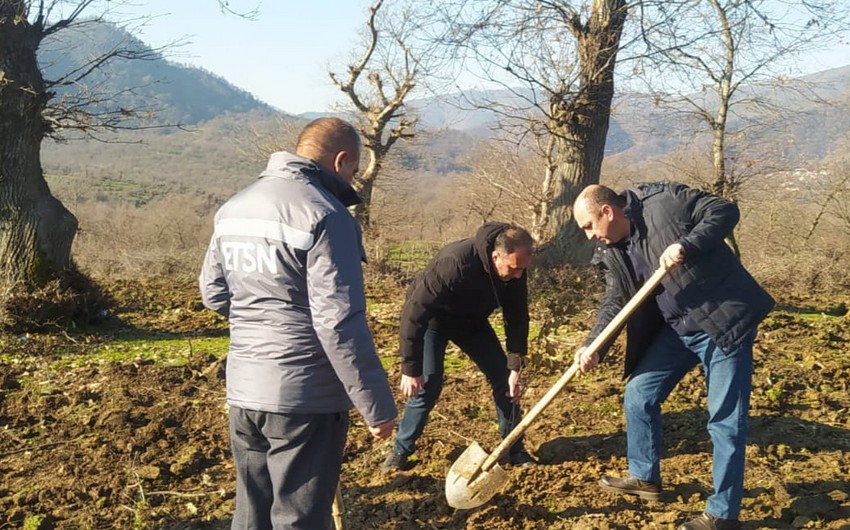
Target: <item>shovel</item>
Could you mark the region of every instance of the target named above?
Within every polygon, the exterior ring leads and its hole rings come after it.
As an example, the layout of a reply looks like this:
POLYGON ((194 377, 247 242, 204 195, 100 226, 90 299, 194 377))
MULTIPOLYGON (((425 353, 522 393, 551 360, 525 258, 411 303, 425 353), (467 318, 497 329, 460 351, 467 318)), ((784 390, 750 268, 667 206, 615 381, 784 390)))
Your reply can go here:
MULTIPOLYGON (((448 504, 456 509, 469 509, 477 507, 489 501, 503 486, 507 481, 507 473, 496 463, 560 392, 579 370, 579 366, 574 363, 568 370, 490 454, 486 453, 477 442, 473 442, 460 456, 450 468, 446 478, 445 491, 448 504)), ((611 321, 597 338, 586 349, 590 351, 596 351, 619 331, 626 321, 643 301, 659 284, 668 271, 660 267, 611 321)))
POLYGON ((332 504, 332 516, 335 530, 344 530, 344 524, 343 520, 344 508, 342 496, 341 487, 338 482, 338 484, 332 504))

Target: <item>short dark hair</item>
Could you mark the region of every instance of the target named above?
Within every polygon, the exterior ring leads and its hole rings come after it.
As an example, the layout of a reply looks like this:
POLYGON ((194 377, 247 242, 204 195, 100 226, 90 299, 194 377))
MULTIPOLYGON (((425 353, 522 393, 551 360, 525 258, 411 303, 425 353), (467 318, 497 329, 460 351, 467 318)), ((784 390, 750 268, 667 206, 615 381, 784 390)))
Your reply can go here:
POLYGON ((494 249, 501 254, 510 254, 515 252, 521 248, 526 248, 533 249, 534 243, 533 239, 527 230, 521 227, 514 225, 507 225, 497 236, 494 243, 494 249))
POLYGON ((359 153, 362 145, 360 137, 356 128, 348 122, 335 117, 324 117, 313 120, 304 127, 296 142, 296 154, 319 157, 328 154, 333 154, 340 151, 355 151, 359 153))
POLYGON ((585 189, 583 196, 589 211, 597 210, 607 204, 621 209, 625 208, 627 203, 625 197, 617 193, 609 187, 602 185, 592 185, 585 189))

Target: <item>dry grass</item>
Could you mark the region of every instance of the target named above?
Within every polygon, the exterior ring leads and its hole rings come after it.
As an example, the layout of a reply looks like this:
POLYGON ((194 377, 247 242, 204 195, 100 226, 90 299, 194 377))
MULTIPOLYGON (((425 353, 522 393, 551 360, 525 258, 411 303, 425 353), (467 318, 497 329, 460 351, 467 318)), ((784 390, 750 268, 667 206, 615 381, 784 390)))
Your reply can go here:
MULTIPOLYGON (((88 202, 77 209, 81 230, 75 242, 74 257, 81 270, 99 279, 193 278, 197 275, 212 229, 212 216, 223 199, 196 194, 173 195, 138 207, 126 203, 88 202)), ((823 219, 815 232, 808 234, 817 208, 793 195, 768 199, 742 201, 742 217, 737 233, 745 264, 750 272, 773 293, 788 291, 803 293, 831 292, 850 289, 850 241, 846 241, 841 227, 829 218, 823 219)), ((396 226, 393 230, 375 230, 365 238, 371 268, 407 279, 423 267, 427 257, 413 268, 404 269, 396 262, 421 241, 399 241, 394 239, 405 228, 396 226)), ((434 252, 466 229, 469 220, 461 210, 454 218, 458 229, 449 226, 439 232, 424 230, 427 240, 422 239, 434 252)), ((572 278, 578 277, 563 267, 551 269, 545 266, 548 277, 557 272, 572 278)))
POLYGON ((77 270, 71 270, 35 289, 31 289, 21 282, 4 277, 0 281, 0 329, 15 333, 56 329, 84 325, 97 318, 98 312, 109 304, 97 284, 77 270))
POLYGON ((183 277, 197 275, 212 231, 212 217, 219 202, 209 197, 192 194, 172 196, 137 207, 128 204, 92 203, 78 212, 81 228, 74 245, 74 258, 82 269, 98 278, 118 278, 183 277))

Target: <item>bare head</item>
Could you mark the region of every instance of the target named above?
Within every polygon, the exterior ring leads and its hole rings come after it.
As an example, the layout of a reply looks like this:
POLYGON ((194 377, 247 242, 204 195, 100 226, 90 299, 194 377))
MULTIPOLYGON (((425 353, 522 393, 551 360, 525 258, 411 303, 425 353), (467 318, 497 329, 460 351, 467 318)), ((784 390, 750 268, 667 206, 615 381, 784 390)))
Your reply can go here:
POLYGON ((574 203, 573 216, 579 226, 585 233, 588 239, 596 238, 607 244, 616 243, 624 240, 629 237, 631 229, 630 221, 625 217, 623 210, 626 204, 625 198, 606 186, 598 185, 590 185, 581 192, 574 203))
POLYGON ((351 184, 359 170, 361 147, 361 141, 357 130, 349 123, 338 118, 327 117, 314 120, 307 124, 298 137, 296 144, 296 154, 311 159, 337 174, 351 184))
POLYGON ((493 268, 500 279, 504 281, 520 278, 531 263, 534 245, 533 239, 525 229, 513 225, 506 228, 497 235, 491 257, 493 268))

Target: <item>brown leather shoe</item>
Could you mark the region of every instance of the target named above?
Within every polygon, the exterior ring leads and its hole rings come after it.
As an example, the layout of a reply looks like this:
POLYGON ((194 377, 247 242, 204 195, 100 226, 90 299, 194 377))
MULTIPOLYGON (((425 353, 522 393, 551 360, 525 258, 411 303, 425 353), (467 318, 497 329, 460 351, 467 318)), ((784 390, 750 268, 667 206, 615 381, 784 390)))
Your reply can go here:
POLYGON ((707 513, 704 513, 692 520, 679 526, 677 530, 740 530, 740 523, 736 520, 721 519, 707 513))
POLYGON ((624 478, 613 477, 608 475, 603 475, 599 482, 600 487, 604 490, 614 493, 629 495, 636 495, 642 498, 650 500, 659 500, 661 495, 661 483, 655 483, 642 481, 631 476, 624 478))

